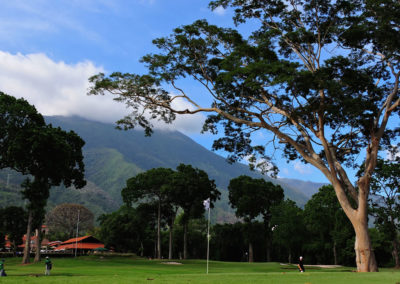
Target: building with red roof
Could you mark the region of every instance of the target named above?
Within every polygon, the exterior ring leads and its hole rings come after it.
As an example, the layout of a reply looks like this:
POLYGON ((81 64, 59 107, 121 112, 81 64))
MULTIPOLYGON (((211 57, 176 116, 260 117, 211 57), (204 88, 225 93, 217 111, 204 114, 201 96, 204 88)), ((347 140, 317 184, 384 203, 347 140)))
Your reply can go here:
POLYGON ((78 253, 86 253, 94 249, 99 248, 104 248, 104 244, 99 241, 99 240, 92 236, 83 236, 85 237, 73 238, 61 243, 59 246, 54 249, 54 251, 60 251, 75 250, 75 249, 80 252, 78 253))

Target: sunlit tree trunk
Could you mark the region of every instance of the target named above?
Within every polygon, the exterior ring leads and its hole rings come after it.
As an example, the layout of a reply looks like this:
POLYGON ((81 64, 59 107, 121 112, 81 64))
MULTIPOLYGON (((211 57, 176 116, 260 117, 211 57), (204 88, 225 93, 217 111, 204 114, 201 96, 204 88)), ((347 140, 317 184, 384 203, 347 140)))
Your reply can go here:
POLYGON ((333 251, 334 261, 334 265, 337 265, 338 263, 337 256, 336 241, 334 241, 333 246, 333 251))
POLYGON ((187 238, 188 224, 186 221, 183 226, 184 228, 184 235, 183 242, 184 240, 183 249, 183 259, 187 259, 188 255, 187 250, 187 238))
POLYGON ((30 239, 32 228, 33 214, 32 210, 29 210, 28 217, 28 221, 26 237, 24 251, 22 262, 22 264, 25 264, 30 263, 30 239))
POLYGON ((158 208, 157 225, 157 258, 160 259, 161 259, 161 228, 160 230, 161 224, 161 201, 159 201, 158 204, 158 208))
POLYGON ((254 262, 254 258, 253 247, 252 242, 249 242, 249 257, 248 262, 254 262))
POLYGON ((169 231, 169 250, 168 259, 172 259, 173 249, 173 234, 174 222, 174 218, 171 218, 171 221, 169 231))
POLYGON ((393 239, 393 248, 392 253, 395 263, 395 268, 400 268, 399 252, 398 249, 398 242, 396 238, 394 241, 393 239))
POLYGON ((379 270, 377 265, 368 230, 368 202, 369 184, 364 181, 365 180, 360 180, 358 184, 359 185, 358 200, 358 206, 357 210, 349 208, 348 203, 344 207, 343 204, 345 203, 343 199, 345 195, 339 194, 338 199, 342 206, 347 216, 351 222, 355 231, 356 236, 354 249, 355 248, 357 271, 360 272, 375 272, 379 270))
POLYGON ((41 229, 41 224, 40 224, 38 229, 36 229, 36 234, 37 238, 35 244, 35 255, 34 262, 40 262, 41 260, 41 252, 40 254, 41 246, 41 236, 42 238, 41 229))

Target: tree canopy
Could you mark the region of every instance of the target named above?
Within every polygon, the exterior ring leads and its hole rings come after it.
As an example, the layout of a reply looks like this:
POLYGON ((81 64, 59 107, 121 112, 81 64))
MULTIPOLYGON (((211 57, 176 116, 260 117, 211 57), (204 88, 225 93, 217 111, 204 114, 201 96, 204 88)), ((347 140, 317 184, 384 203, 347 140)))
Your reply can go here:
POLYGON ((341 205, 356 230, 356 243, 357 267, 359 271, 376 271, 377 267, 369 239, 366 219, 370 179, 375 167, 378 152, 393 141, 399 133, 399 127, 388 122, 391 117, 399 117, 400 109, 399 85, 400 73, 400 40, 398 36, 400 23, 400 3, 395 0, 286 1, 240 0, 217 0, 210 3, 212 10, 218 7, 233 8, 235 25, 247 24, 254 31, 248 36, 243 36, 235 29, 218 27, 202 20, 175 29, 172 35, 153 40, 161 53, 145 55, 142 59, 148 69, 148 74, 142 75, 116 72, 109 75, 99 74, 91 78, 92 86, 88 94, 114 94, 116 100, 126 103, 133 112, 118 123, 126 128, 132 128, 138 125, 145 128, 146 134, 150 134, 152 128, 151 119, 158 118, 168 123, 172 122, 177 114, 193 114, 201 112, 209 114, 203 130, 215 133, 223 129, 223 136, 215 140, 212 148, 225 150, 231 153, 229 159, 233 161, 250 156, 250 161, 266 170, 275 170, 269 163, 274 148, 281 148, 288 159, 299 159, 319 169, 332 184, 341 205), (361 155, 365 156, 364 169, 355 186, 345 167, 359 167, 357 158, 361 155), (185 89, 181 81, 189 77, 205 88, 200 97, 185 89), (252 134, 265 130, 269 133, 266 143, 254 144, 252 134), (173 102, 184 100, 192 106, 180 108, 173 102), (166 86, 174 88, 170 93, 166 86))
MULTIPOLYGON (((25 189, 22 192, 23 198, 28 200, 28 215, 27 236, 31 235, 33 217, 39 218, 38 224, 40 225, 44 217, 44 208, 47 202, 51 186, 57 186, 62 183, 67 187, 74 185, 77 189, 82 187, 87 183, 84 179, 84 168, 82 150, 84 142, 74 131, 67 132, 46 124, 42 116, 36 109, 23 99, 17 99, 0 92, 0 120, 1 124, 0 149, 0 164, 1 168, 9 167, 21 173, 30 175, 21 186, 25 189)), ((30 238, 26 237, 23 263, 29 262, 29 252, 30 238)))
POLYGON ((174 204, 182 208, 183 212, 182 221, 184 229, 184 235, 183 256, 185 260, 188 256, 187 249, 187 230, 188 223, 191 218, 200 218, 204 213, 205 209, 203 203, 205 200, 209 199, 211 209, 214 205, 214 202, 219 199, 220 193, 216 187, 214 180, 210 180, 207 173, 205 171, 195 168, 190 165, 180 164, 177 169, 172 178, 171 185, 171 196, 174 204))
POLYGON ((76 234, 77 224, 79 221, 79 231, 81 235, 88 230, 93 229, 94 223, 94 215, 89 209, 84 206, 80 204, 64 203, 65 204, 60 204, 53 208, 46 216, 46 224, 51 232, 59 238, 57 239, 68 239, 74 237, 76 234))
MULTIPOLYGON (((252 230, 252 224, 258 216, 262 216, 264 223, 264 228, 267 246, 267 258, 270 262, 270 252, 271 230, 270 224, 272 207, 277 205, 283 201, 284 195, 283 189, 279 185, 275 185, 271 182, 268 182, 264 179, 256 179, 243 175, 231 180, 228 187, 229 193, 229 199, 231 206, 236 210, 235 215, 242 218, 248 224, 249 230, 249 234, 252 230)), ((249 243, 249 262, 253 262, 253 249, 251 240, 252 236, 248 235, 249 243)))
POLYGON ((142 203, 154 203, 157 214, 157 256, 160 260, 162 255, 161 250, 161 214, 162 216, 161 208, 165 203, 168 197, 167 190, 171 183, 172 175, 175 171, 165 168, 154 168, 138 175, 127 180, 127 185, 121 192, 124 201, 129 207, 133 203, 142 200, 142 203))

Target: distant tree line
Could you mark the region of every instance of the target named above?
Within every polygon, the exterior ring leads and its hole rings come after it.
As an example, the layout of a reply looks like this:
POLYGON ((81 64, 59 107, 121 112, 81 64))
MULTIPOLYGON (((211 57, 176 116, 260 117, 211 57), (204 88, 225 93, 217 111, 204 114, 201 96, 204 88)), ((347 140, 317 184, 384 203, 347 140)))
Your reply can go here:
MULTIPOLYGON (((235 211, 239 221, 232 224, 215 224, 211 227, 210 254, 211 259, 225 261, 263 261, 296 262, 299 255, 304 256, 307 264, 336 264, 354 266, 355 253, 354 249, 355 235, 353 228, 340 205, 331 185, 322 186, 312 197, 303 208, 298 207, 294 201, 284 198, 283 189, 279 186, 261 179, 256 179, 246 176, 240 176, 231 180, 228 188, 230 204, 235 211)), ((100 226, 97 232, 98 237, 104 241, 106 246, 120 252, 132 252, 144 257, 177 259, 182 258, 205 258, 207 243, 207 222, 202 201, 210 195, 212 204, 219 197, 219 193, 204 171, 182 164, 175 171, 163 168, 153 169, 129 179, 122 193, 125 203, 118 211, 99 217, 100 226), (203 187, 197 175, 203 175, 203 187)), ((375 227, 369 230, 379 266, 395 266, 398 241, 397 228, 390 229, 390 222, 382 219, 379 214, 383 209, 371 201, 370 213, 375 216, 375 227)), ((391 214, 398 214, 396 210, 391 214)))

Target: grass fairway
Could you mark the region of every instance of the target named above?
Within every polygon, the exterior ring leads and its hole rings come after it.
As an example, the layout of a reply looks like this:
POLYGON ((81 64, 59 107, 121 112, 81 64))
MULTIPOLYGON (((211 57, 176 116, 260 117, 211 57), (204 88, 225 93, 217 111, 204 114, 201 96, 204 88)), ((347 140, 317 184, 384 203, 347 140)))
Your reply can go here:
POLYGON ((80 257, 76 259, 62 258, 52 258, 53 268, 51 276, 44 277, 44 262, 38 264, 20 265, 21 258, 6 259, 5 267, 8 276, 0 278, 2 283, 92 283, 98 284, 103 283, 219 283, 223 284, 240 283, 309 283, 313 284, 318 283, 326 284, 331 283, 400 283, 400 272, 396 270, 385 269, 378 273, 353 273, 351 268, 330 269, 310 268, 304 273, 299 273, 295 266, 282 266, 277 263, 256 263, 210 262, 210 273, 206 275, 206 262, 202 260, 179 261, 182 265, 163 264, 162 261, 140 259, 129 257, 106 257, 91 256, 89 257, 80 257))

